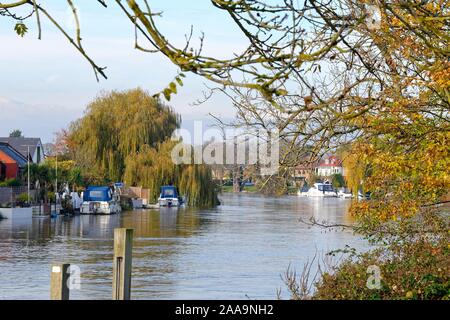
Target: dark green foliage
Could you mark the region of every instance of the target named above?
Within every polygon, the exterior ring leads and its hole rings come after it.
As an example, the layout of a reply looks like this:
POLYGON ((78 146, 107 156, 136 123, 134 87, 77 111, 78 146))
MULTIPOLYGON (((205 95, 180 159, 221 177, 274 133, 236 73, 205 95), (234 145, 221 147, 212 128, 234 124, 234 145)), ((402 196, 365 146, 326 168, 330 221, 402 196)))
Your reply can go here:
POLYGON ((9 137, 13 137, 11 138, 15 137, 18 138, 23 137, 22 131, 18 129, 13 130, 10 134, 9 137))
POLYGON ((341 175, 343 174, 333 174, 332 177, 332 185, 336 188, 341 188, 345 186, 345 181, 343 176, 341 175))
POLYGON ((21 181, 17 179, 13 178, 14 179, 9 179, 2 182, 0 182, 0 187, 17 187, 22 185, 21 181))

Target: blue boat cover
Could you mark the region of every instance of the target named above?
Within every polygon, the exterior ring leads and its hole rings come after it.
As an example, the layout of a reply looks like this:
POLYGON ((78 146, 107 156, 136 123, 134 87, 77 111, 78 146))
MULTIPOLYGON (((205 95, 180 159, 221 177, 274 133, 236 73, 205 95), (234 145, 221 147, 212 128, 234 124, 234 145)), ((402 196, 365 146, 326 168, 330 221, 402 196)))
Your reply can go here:
POLYGON ((83 197, 83 201, 111 201, 112 199, 112 192, 110 188, 106 186, 89 186, 84 193, 83 197))
POLYGON ((178 194, 177 189, 175 186, 162 186, 161 189, 161 198, 178 198, 178 194))

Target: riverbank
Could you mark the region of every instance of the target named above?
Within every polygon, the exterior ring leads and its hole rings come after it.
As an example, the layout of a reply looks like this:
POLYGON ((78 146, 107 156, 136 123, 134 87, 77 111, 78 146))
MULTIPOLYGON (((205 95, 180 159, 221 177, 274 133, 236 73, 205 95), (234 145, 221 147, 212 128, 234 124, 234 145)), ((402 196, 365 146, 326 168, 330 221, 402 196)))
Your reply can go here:
MULTIPOLYGON (((255 186, 254 185, 252 186, 244 186, 241 192, 254 193, 260 193, 259 189, 255 186)), ((233 193, 233 187, 232 185, 230 186, 222 186, 221 188, 221 192, 224 193, 233 193)))
MULTIPOLYGON (((259 194, 263 194, 257 186, 253 185, 251 186, 244 186, 241 192, 246 193, 259 194)), ((221 188, 221 192, 224 193, 233 193, 233 186, 222 186, 221 188)), ((296 195, 298 190, 299 189, 295 187, 290 187, 292 188, 289 188, 287 196, 288 195, 296 195)))

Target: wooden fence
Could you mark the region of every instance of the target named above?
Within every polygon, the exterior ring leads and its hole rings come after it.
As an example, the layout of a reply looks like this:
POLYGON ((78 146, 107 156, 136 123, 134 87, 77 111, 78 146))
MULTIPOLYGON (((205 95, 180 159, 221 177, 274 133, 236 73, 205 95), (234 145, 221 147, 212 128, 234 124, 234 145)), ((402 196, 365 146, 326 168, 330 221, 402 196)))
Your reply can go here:
MULTIPOLYGON (((16 197, 23 193, 27 193, 27 186, 20 186, 18 187, 0 187, 0 204, 7 204, 7 203, 11 204, 16 202, 16 197)), ((32 200, 34 197, 34 190, 30 190, 30 196, 32 200)))

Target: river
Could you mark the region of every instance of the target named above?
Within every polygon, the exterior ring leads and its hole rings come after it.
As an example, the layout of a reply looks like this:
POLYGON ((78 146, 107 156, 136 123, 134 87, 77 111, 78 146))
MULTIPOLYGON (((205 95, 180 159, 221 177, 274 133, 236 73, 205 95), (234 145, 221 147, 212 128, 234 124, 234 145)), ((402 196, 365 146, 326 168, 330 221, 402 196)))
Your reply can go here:
POLYGON ((326 231, 317 227, 311 227, 299 222, 300 218, 307 219, 313 215, 318 221, 351 224, 352 220, 347 211, 350 201, 335 198, 317 199, 288 196, 276 198, 249 194, 225 194, 220 197, 223 205, 208 210, 191 208, 182 209, 140 210, 109 216, 84 216, 49 218, 35 218, 22 223, 12 224, 6 220, 0 221, 0 299, 49 299, 50 266, 52 262, 67 262, 78 266, 81 272, 80 289, 71 291, 71 299, 111 299, 113 244, 113 229, 119 227, 134 228, 134 238, 132 284, 132 299, 275 299, 280 288, 282 298, 289 298, 281 276, 289 265, 299 271, 304 263, 318 254, 322 255, 330 250, 342 248, 346 245, 363 250, 367 245, 365 241, 348 230, 326 231))

